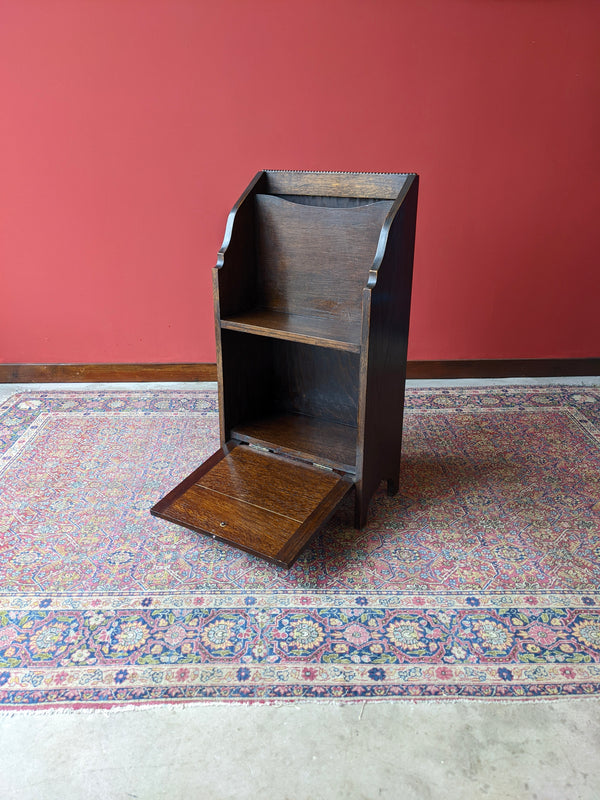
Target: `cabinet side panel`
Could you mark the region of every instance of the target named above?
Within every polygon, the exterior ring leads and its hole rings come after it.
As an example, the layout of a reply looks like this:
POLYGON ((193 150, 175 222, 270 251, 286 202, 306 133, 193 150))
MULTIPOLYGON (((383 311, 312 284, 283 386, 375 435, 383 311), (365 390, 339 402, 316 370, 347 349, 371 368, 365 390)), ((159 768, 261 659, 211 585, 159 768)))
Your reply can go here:
POLYGON ((256 259, 255 236, 255 212, 253 196, 249 196, 243 202, 240 207, 236 210, 230 240, 222 257, 223 264, 217 270, 217 281, 221 316, 232 315, 254 307, 256 300, 256 259))
POLYGON ((220 400, 222 404, 222 436, 226 441, 231 435, 231 429, 242 422, 274 413, 282 407, 281 388, 273 366, 274 362, 273 352, 275 340, 221 329, 222 389, 220 400))
POLYGON ((384 257, 378 272, 376 284, 371 291, 368 343, 368 357, 363 378, 359 440, 362 444, 359 493, 358 523, 365 524, 368 501, 381 481, 385 479, 397 486, 400 465, 406 369, 415 234, 418 181, 415 177, 393 221, 384 257))

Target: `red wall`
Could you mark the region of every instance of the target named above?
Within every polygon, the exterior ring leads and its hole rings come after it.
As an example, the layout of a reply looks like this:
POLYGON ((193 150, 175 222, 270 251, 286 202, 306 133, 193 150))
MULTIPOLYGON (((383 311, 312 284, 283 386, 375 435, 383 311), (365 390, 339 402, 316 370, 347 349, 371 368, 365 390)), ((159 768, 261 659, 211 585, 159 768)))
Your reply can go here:
POLYGON ((169 362, 214 360, 210 267, 214 265, 229 208, 258 168, 280 168, 420 172, 421 178, 410 359, 597 357, 600 353, 600 3, 595 0, 49 0, 0 0, 0 292, 0 362, 169 362))

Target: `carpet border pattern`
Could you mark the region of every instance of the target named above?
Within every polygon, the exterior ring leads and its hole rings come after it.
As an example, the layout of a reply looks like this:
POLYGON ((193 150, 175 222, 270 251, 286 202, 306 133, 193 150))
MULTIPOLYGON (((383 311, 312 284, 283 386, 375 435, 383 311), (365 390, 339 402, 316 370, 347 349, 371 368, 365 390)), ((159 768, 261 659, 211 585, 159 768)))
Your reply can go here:
MULTIPOLYGON (((396 592, 308 591, 299 587, 274 593, 253 591, 51 592, 13 593, 0 585, 0 709, 75 707, 95 708, 163 702, 406 699, 449 698, 514 699, 600 696, 600 587, 530 592, 396 592), (152 643, 169 641, 173 658, 156 659, 152 654, 152 643), (241 656, 241 641, 254 643, 241 656), (22 660, 26 640, 29 662, 22 660)), ((214 416, 218 408, 215 391, 140 391, 32 392, 16 394, 0 405, 0 473, 20 457, 47 415, 152 414, 198 414, 198 400, 202 400, 202 414, 214 416)), ((407 390, 407 414, 418 413, 512 410, 527 413, 542 409, 564 413, 600 458, 600 388, 557 385, 407 390)), ((600 533, 600 505, 590 507, 590 526, 597 520, 600 533)), ((0 545, 7 541, 8 527, 2 527, 2 502, 0 494, 0 545)))

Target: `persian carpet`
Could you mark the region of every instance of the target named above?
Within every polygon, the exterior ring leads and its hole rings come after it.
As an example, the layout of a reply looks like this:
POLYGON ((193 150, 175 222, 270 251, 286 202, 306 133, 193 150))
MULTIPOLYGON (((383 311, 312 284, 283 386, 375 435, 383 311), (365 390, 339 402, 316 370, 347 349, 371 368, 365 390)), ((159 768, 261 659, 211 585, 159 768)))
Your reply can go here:
POLYGON ((437 697, 526 698, 600 694, 600 388, 552 386, 419 390, 407 391, 403 464, 399 495, 388 499, 382 488, 373 500, 366 529, 353 530, 349 500, 288 571, 149 515, 149 508, 218 446, 217 398, 215 392, 44 392, 15 395, 0 406, 0 708, 94 707, 199 700, 268 701, 302 699, 426 698, 437 697))

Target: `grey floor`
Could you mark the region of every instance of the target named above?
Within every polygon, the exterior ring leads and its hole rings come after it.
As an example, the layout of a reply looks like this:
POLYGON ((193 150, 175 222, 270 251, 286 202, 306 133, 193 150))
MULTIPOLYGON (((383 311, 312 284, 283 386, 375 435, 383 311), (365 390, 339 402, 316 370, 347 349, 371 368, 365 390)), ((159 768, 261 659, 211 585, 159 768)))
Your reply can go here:
MULTIPOLYGON (((214 705, 160 706, 138 710, 54 714, 22 713, 0 716, 0 800, 157 799, 308 800, 392 798, 399 800, 475 799, 502 800, 600 800, 600 699, 582 698, 542 702, 488 702, 466 701, 429 702, 301 703, 286 705, 214 705)), ((209 387, 213 384, 124 384, 14 385, 0 385, 0 401, 17 391, 68 389, 176 389, 209 387)), ((600 385, 600 377, 546 380, 410 382, 420 386, 513 383, 566 383, 572 385, 600 385)))

